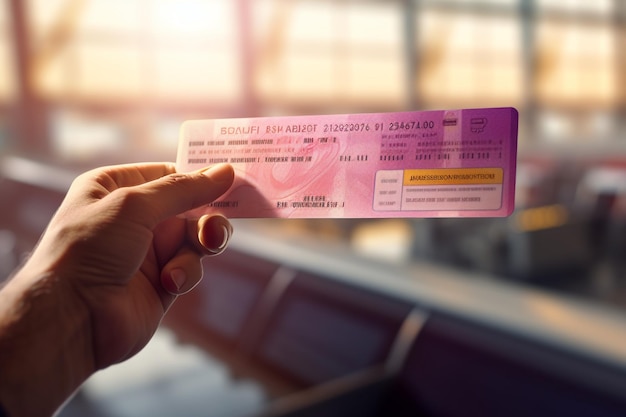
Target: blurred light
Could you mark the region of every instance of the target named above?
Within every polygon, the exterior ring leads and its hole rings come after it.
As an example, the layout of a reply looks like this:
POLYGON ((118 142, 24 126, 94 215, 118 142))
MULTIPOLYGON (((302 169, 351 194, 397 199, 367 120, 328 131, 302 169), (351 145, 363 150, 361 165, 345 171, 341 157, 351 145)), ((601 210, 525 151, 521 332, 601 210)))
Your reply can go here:
POLYGON ((566 207, 559 204, 532 208, 522 210, 517 213, 515 218, 517 227, 520 232, 529 232, 552 228, 561 226, 567 223, 568 219, 568 211, 566 207))
POLYGON ((354 250, 358 253, 367 256, 371 258, 394 262, 401 262, 409 259, 413 238, 413 232, 411 227, 406 221, 400 220, 381 220, 366 222, 360 225, 354 230, 351 243, 354 250))
POLYGON ((113 154, 123 148, 126 137, 125 133, 121 127, 109 121, 104 121, 97 119, 82 117, 78 114, 66 111, 56 111, 52 126, 52 137, 53 147, 59 157, 63 159, 91 159, 100 156, 104 153, 113 154))
POLYGON ((600 15, 610 15, 613 11, 615 0, 596 0, 592 1, 586 0, 536 0, 536 6, 540 11, 547 10, 566 12, 592 13, 600 15))
POLYGON ((168 35, 204 35, 208 34, 220 36, 230 33, 235 18, 231 2, 227 2, 222 0, 159 0, 154 2, 154 25, 158 32, 168 35))
POLYGON ((538 122, 541 130, 545 135, 547 141, 560 141, 567 140, 568 133, 572 131, 572 124, 570 118, 562 114, 558 114, 553 112, 545 111, 540 116, 538 122))
MULTIPOLYGON (((600 345, 622 358, 624 354, 623 341, 615 330, 614 325, 623 326, 623 318, 619 316, 615 317, 594 306, 571 299, 564 303, 551 296, 539 293, 534 293, 524 298, 524 304, 538 319, 556 328, 566 330, 558 337, 566 337, 579 334, 581 329, 585 329, 584 337, 592 345, 600 345)), ((563 339, 563 344, 569 344, 573 340, 563 339)))
MULTIPOLYGON (((86 0, 86 5, 79 18, 78 31, 77 33, 78 37, 99 35, 102 36, 112 36, 121 34, 137 38, 141 31, 145 28, 146 12, 141 6, 141 2, 124 0, 86 0)), ((49 11, 48 0, 36 0, 42 3, 38 6, 43 10, 34 12, 44 15, 51 13, 53 17, 57 17, 49 11)), ((69 1, 65 0, 65 4, 69 1)))
POLYGON ((602 193, 621 194, 626 193, 626 169, 621 168, 601 167, 600 168, 590 169, 581 182, 583 186, 588 188, 598 194, 602 193))
POLYGON ((22 158, 11 157, 3 159, 0 165, 0 177, 6 177, 18 182, 56 191, 61 193, 65 193, 74 179, 76 175, 65 169, 43 164, 22 158))

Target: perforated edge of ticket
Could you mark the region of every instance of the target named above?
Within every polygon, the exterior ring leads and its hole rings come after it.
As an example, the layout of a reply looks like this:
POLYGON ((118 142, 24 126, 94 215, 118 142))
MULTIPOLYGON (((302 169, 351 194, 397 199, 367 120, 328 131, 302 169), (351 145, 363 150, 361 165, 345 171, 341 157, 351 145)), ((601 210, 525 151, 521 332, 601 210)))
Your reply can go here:
POLYGON ((453 110, 221 119, 185 121, 181 127, 177 158, 177 171, 188 172, 218 163, 233 164, 236 176, 234 186, 218 200, 208 206, 189 212, 190 216, 219 212, 231 218, 351 218, 506 217, 514 210, 518 123, 518 112, 513 107, 453 110))

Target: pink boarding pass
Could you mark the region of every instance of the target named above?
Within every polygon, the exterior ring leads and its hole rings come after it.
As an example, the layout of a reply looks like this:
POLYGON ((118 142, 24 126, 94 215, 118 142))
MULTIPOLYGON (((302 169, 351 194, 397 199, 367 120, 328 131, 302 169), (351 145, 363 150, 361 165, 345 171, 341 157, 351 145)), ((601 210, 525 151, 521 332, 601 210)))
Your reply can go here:
POLYGON ((177 159, 178 172, 187 172, 218 163, 231 163, 236 171, 235 184, 227 193, 209 206, 191 211, 190 216, 218 212, 232 218, 354 218, 427 217, 503 217, 512 213, 514 206, 518 121, 518 113, 513 107, 438 111, 273 117, 185 121, 181 128, 177 159))

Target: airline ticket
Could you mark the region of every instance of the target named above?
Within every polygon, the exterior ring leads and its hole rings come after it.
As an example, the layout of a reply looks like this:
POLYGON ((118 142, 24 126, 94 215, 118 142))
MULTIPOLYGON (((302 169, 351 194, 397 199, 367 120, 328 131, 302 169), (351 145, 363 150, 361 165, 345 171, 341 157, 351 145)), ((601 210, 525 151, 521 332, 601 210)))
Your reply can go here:
POLYGON ((177 171, 186 172, 221 163, 232 164, 237 176, 231 189, 216 202, 190 213, 194 215, 219 212, 230 218, 326 218, 455 217, 505 217, 513 211, 514 205, 518 120, 518 113, 513 107, 453 110, 222 119, 185 121, 181 127, 177 159, 177 171))

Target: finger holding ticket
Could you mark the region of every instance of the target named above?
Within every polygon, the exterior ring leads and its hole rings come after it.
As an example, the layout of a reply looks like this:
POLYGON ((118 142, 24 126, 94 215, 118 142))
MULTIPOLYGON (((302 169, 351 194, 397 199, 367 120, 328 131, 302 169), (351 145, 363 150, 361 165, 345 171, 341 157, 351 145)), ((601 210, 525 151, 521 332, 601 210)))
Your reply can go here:
POLYGON ((513 107, 438 111, 224 119, 186 121, 181 128, 176 167, 182 173, 218 163, 231 163, 235 169, 237 179, 230 191, 209 206, 196 210, 192 215, 218 212, 232 218, 348 218, 431 217, 504 217, 513 212, 517 147, 518 113, 513 107))

